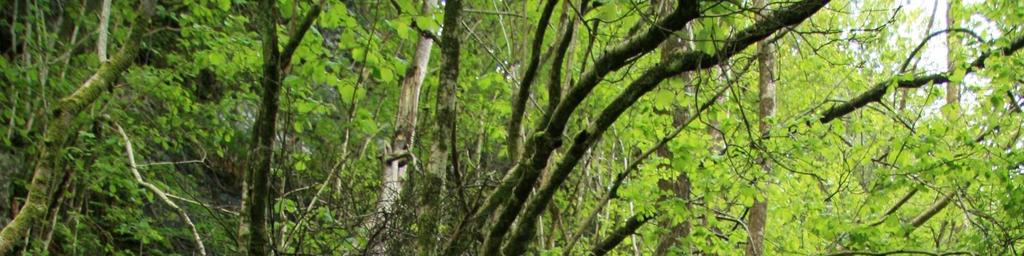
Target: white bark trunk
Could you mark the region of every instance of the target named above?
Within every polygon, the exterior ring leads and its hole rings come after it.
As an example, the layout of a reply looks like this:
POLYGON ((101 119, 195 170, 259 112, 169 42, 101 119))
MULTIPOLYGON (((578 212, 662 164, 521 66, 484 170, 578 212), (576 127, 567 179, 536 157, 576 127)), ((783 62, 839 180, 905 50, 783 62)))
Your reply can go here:
POLYGON ((103 0, 101 9, 98 32, 97 47, 97 54, 100 62, 105 62, 108 60, 107 55, 108 29, 110 13, 111 5, 111 0, 103 0))
MULTIPOLYGON (((383 164, 382 181, 382 186, 376 209, 376 213, 370 224, 374 229, 383 229, 381 235, 373 241, 373 254, 385 254, 391 246, 387 240, 390 219, 394 215, 395 205, 399 198, 404 187, 404 181, 407 174, 407 166, 413 162, 410 152, 414 144, 420 90, 428 68, 430 53, 434 41, 429 37, 420 34, 411 65, 403 77, 395 126, 396 130, 389 149, 386 153, 383 164)), ((425 0, 422 7, 422 15, 431 15, 431 9, 436 4, 436 0, 425 0)))

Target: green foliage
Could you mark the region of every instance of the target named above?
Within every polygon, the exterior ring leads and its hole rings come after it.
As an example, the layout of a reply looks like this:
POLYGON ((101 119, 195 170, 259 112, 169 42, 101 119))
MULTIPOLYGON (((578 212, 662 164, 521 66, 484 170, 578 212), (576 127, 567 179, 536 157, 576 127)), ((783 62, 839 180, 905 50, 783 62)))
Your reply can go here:
MULTIPOLYGON (((986 52, 1009 47, 1021 36, 1024 6, 1020 1, 963 2, 951 14, 957 26, 975 31, 983 40, 958 32, 949 68, 945 62, 943 36, 934 38, 903 73, 898 68, 927 33, 931 4, 904 6, 898 1, 835 1, 800 25, 780 30, 767 38, 775 48, 776 116, 763 119, 770 132, 760 135, 757 52, 752 45, 721 64, 667 79, 629 108, 583 156, 540 219, 531 254, 577 256, 600 242, 632 216, 654 217, 612 251, 611 255, 652 254, 678 224, 690 227, 666 252, 670 255, 703 254, 742 255, 748 238, 746 217, 755 199, 769 202, 765 237, 768 255, 823 254, 845 251, 925 250, 939 252, 967 251, 982 255, 1016 254, 1024 250, 1024 193, 1022 123, 1024 56, 996 54, 974 67, 971 62, 986 52), (893 79, 882 98, 824 125, 818 121, 824 110, 854 98, 887 79, 893 79), (941 73, 963 91, 959 105, 944 105, 946 82, 901 89, 898 82, 941 73), (949 205, 918 227, 909 224, 947 194, 954 195, 949 205), (695 120, 646 159, 640 154, 655 147, 687 117, 695 120), (618 174, 630 172, 607 205, 600 205, 618 174), (885 214, 910 192, 915 194, 890 214, 885 214), (595 221, 580 228, 588 215, 600 208, 595 221), (696 107, 710 100, 715 104, 699 114, 696 107)), ((43 247, 45 233, 20 246, 31 255, 193 255, 196 249, 191 231, 174 210, 137 182, 129 170, 124 145, 111 123, 128 128, 142 178, 167 192, 190 215, 210 255, 235 255, 243 174, 250 163, 253 126, 259 105, 262 53, 252 14, 257 3, 241 0, 161 2, 141 58, 95 103, 74 119, 73 139, 62 141, 58 166, 72 174, 53 178, 61 184, 49 247, 43 247)), ((368 223, 380 196, 382 163, 391 156, 401 82, 412 65, 413 48, 420 36, 445 34, 443 0, 429 16, 421 13, 422 1, 323 1, 322 12, 296 50, 283 78, 272 171, 271 238, 280 254, 346 255, 363 253, 378 233, 368 223)), ((441 52, 434 48, 419 96, 417 133, 409 154, 407 184, 396 220, 403 229, 392 237, 403 251, 438 255, 441 248, 414 248, 413 241, 431 241, 440 247, 510 169, 506 126, 544 0, 465 2, 455 120, 436 119, 441 52), (440 202, 442 210, 422 213, 418 193, 436 141, 435 124, 452 120, 457 128, 452 143, 456 164, 446 169, 442 191, 425 197, 440 202), (435 237, 410 237, 427 227, 410 220, 426 215, 435 219, 435 237)), ((18 0, 17 13, 5 12, 2 24, 16 46, 0 49, 0 141, 1 197, 7 202, 21 203, 58 99, 72 92, 100 66, 95 50, 98 9, 73 0, 64 5, 18 0)), ((567 22, 581 14, 559 83, 563 98, 606 50, 650 28, 674 1, 593 0, 589 9, 558 3, 544 39, 541 68, 524 116, 526 135, 544 125, 552 51, 567 22)), ((567 155, 575 134, 589 126, 630 84, 671 54, 689 50, 715 55, 736 32, 764 21, 749 2, 700 2, 702 15, 668 39, 685 46, 670 51, 666 43, 605 76, 574 112, 541 180, 567 155)), ((114 1, 108 53, 124 46, 136 7, 134 1, 114 1)), ((279 39, 284 45, 304 14, 320 1, 279 0, 279 39)), ((783 9, 790 4, 770 0, 769 10, 783 9)), ((6 202, 0 209, 8 219, 13 211, 6 202)), ((937 20, 930 32, 944 28, 937 20)))

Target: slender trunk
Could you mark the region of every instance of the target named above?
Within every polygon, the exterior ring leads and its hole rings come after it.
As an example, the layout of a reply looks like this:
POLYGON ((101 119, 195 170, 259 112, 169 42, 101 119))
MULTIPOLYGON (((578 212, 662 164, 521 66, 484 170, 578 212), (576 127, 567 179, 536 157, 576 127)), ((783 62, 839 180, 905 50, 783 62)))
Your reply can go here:
POLYGON ((436 235, 439 217, 456 212, 452 209, 443 210, 439 212, 440 199, 439 195, 446 195, 457 194, 456 198, 461 202, 464 197, 461 193, 461 187, 457 185, 462 181, 458 166, 458 154, 456 149, 457 101, 456 97, 458 86, 460 55, 460 41, 462 30, 460 17, 462 5, 461 0, 449 0, 445 3, 442 40, 439 44, 441 51, 441 64, 439 84, 437 90, 437 96, 435 116, 436 124, 434 143, 431 147, 431 155, 427 166, 426 179, 422 182, 423 190, 419 191, 421 199, 419 218, 420 234, 419 249, 421 255, 431 255, 436 254, 434 250, 439 242, 436 235), (447 193, 441 193, 443 183, 448 183, 447 193))
MULTIPOLYGON (((951 75, 958 68, 955 59, 957 59, 957 50, 959 43, 958 33, 946 33, 947 39, 947 70, 951 75)), ((946 84, 946 105, 953 107, 959 107, 959 97, 960 99, 959 82, 951 81, 946 84)), ((958 8, 959 0, 948 0, 948 3, 946 15, 947 29, 949 29, 957 27, 957 21, 954 16, 954 10, 958 8)))
MULTIPOLYGON (((427 71, 433 39, 425 35, 421 35, 418 40, 412 62, 402 79, 394 134, 388 151, 383 161, 382 184, 375 214, 370 224, 376 230, 380 230, 384 236, 379 235, 370 242, 373 247, 372 253, 379 254, 387 252, 391 245, 384 238, 389 236, 390 222, 393 222, 395 206, 404 187, 407 166, 412 163, 410 154, 414 144, 420 90, 427 71)), ((432 7, 436 4, 436 0, 425 0, 421 8, 422 15, 430 16, 432 7)))
MULTIPOLYGON (((761 137, 761 145, 762 155, 759 160, 764 177, 760 179, 755 179, 754 187, 761 190, 761 196, 770 183, 764 180, 769 179, 772 169, 771 163, 764 154, 768 154, 765 141, 769 140, 770 128, 769 120, 775 113, 775 82, 772 72, 774 68, 774 54, 773 47, 767 42, 758 42, 757 47, 759 95, 759 126, 761 137)), ((748 242, 746 248, 746 255, 760 256, 764 254, 764 232, 766 224, 768 198, 755 198, 748 216, 748 242)), ((759 8, 767 7, 766 0, 755 0, 754 5, 759 8)))
MULTIPOLYGON (((673 223, 670 217, 660 221, 659 225, 669 230, 668 234, 659 239, 655 249, 654 255, 666 255, 670 250, 680 239, 684 239, 689 236, 691 227, 690 221, 686 220, 680 223, 673 223)), ((663 190, 671 191, 675 197, 687 202, 684 207, 690 210, 689 200, 691 192, 691 186, 689 178, 684 170, 679 170, 680 174, 674 179, 660 180, 658 185, 663 190)), ((662 59, 670 58, 672 53, 692 49, 688 28, 684 27, 675 34, 680 36, 672 36, 662 44, 661 55, 662 59)), ((674 127, 680 127, 689 118, 685 107, 674 104, 670 109, 674 127)), ((659 14, 663 16, 671 13, 673 7, 666 1, 659 1, 656 7, 659 14)), ((692 87, 689 74, 685 73, 679 75, 680 83, 686 92, 692 91, 692 87)), ((674 154, 668 147, 660 147, 656 152, 660 158, 671 159, 674 154)), ((661 167, 670 168, 670 166, 658 166, 661 167)), ((685 252, 690 251, 686 248, 685 252)))
POLYGON ((267 231, 267 216, 270 212, 272 198, 269 189, 269 182, 273 157, 273 148, 279 97, 283 73, 289 69, 291 57, 321 10, 322 1, 312 6, 296 28, 288 36, 289 40, 282 50, 278 51, 277 28, 277 9, 273 0, 264 0, 259 3, 261 12, 255 20, 261 27, 261 43, 263 50, 263 76, 261 82, 262 89, 260 109, 253 127, 253 137, 248 164, 243 185, 242 202, 238 238, 240 254, 265 255, 269 253, 270 241, 267 231))
POLYGON ((243 203, 239 233, 239 240, 242 244, 239 248, 250 255, 267 255, 269 251, 269 238, 267 232, 267 215, 269 211, 269 183, 273 153, 274 136, 276 128, 276 118, 279 107, 278 101, 281 84, 280 73, 280 64, 276 26, 276 20, 277 14, 274 0, 265 0, 258 3, 261 11, 255 19, 260 27, 263 62, 263 76, 261 82, 262 91, 260 109, 253 128, 253 137, 247 171, 243 190, 243 203))
POLYGON ((99 21, 98 36, 96 44, 97 48, 97 54, 100 62, 104 62, 108 60, 107 55, 108 30, 110 14, 111 4, 111 0, 103 0, 101 10, 99 21))
MULTIPOLYGON (((507 152, 513 163, 519 162, 521 157, 522 149, 521 143, 523 138, 522 133, 523 129, 521 124, 526 114, 526 104, 530 96, 530 89, 536 77, 540 64, 540 59, 545 33, 549 24, 551 15, 558 0, 548 0, 546 1, 531 44, 531 56, 527 65, 525 72, 513 101, 512 115, 509 120, 507 130, 508 135, 507 142, 507 152)), ((541 123, 546 122, 541 119, 541 123)))

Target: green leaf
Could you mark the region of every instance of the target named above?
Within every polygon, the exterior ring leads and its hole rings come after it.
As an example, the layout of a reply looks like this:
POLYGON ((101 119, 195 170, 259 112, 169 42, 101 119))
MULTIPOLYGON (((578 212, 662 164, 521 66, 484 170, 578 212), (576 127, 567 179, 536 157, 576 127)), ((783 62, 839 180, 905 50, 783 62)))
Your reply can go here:
POLYGON ((663 110, 671 108, 672 104, 675 99, 675 95, 670 91, 662 90, 655 93, 654 101, 655 107, 663 110))
POLYGON ((955 83, 961 83, 966 74, 966 69, 960 68, 956 68, 949 77, 950 82, 955 83))
POLYGON ((433 31, 435 30, 437 26, 434 21, 432 17, 428 16, 416 16, 415 18, 416 24, 419 28, 428 31, 433 31))
POLYGON ((218 6, 221 10, 225 11, 229 11, 231 7, 231 0, 217 0, 218 6))
POLYGON ((296 111, 301 114, 306 114, 310 112, 316 108, 317 104, 312 102, 306 101, 298 101, 295 103, 296 111))

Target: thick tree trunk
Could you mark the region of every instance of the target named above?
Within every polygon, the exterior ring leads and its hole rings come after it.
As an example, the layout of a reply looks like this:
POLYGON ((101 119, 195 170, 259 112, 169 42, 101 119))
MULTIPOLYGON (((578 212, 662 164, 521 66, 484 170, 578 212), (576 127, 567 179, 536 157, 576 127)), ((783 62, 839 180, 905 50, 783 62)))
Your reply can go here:
MULTIPOLYGON (((759 127, 761 135, 761 141, 762 155, 759 160, 762 171, 765 179, 769 179, 772 171, 771 163, 765 154, 768 154, 765 142, 769 137, 771 127, 768 120, 775 114, 775 81, 773 76, 774 64, 774 54, 773 47, 767 42, 759 42, 757 46, 759 97, 759 127)), ((762 196, 762 198, 756 198, 749 212, 747 221, 748 241, 746 248, 746 255, 759 256, 764 254, 764 233, 767 217, 767 210, 768 198, 762 196)), ((760 195, 765 195, 764 191, 770 183, 761 179, 755 179, 754 187, 760 189, 760 195)), ((759 8, 767 7, 766 0, 755 0, 754 5, 759 8)))
POLYGON ((41 224, 48 211, 49 200, 52 196, 50 189, 56 179, 62 177, 66 169, 59 168, 60 151, 66 142, 77 134, 73 124, 75 118, 98 98, 109 90, 122 72, 131 66, 140 50, 142 38, 152 15, 155 3, 147 0, 142 0, 141 14, 137 17, 129 38, 119 52, 111 59, 101 65, 98 71, 70 95, 61 99, 49 126, 43 136, 43 142, 39 147, 39 157, 31 183, 28 188, 28 198, 19 213, 0 233, 0 255, 7 255, 26 234, 31 227, 41 224))
MULTIPOLYGON (((394 133, 390 146, 383 161, 382 183, 375 214, 372 218, 371 225, 376 230, 382 230, 384 235, 379 235, 371 242, 373 247, 372 253, 378 254, 387 252, 390 245, 383 239, 388 236, 390 227, 389 223, 393 221, 395 206, 404 187, 404 181, 407 175, 407 166, 412 163, 410 154, 414 143, 420 90, 427 71, 433 39, 425 35, 421 35, 418 40, 412 62, 402 80, 394 133)), ((436 4, 436 0, 425 0, 421 8, 422 15, 431 15, 432 6, 436 4)))

